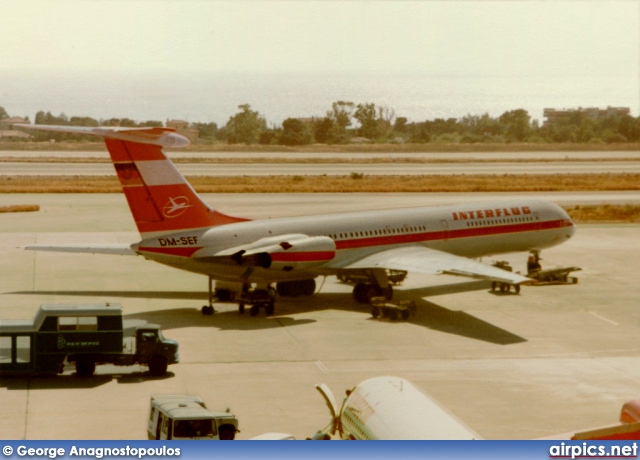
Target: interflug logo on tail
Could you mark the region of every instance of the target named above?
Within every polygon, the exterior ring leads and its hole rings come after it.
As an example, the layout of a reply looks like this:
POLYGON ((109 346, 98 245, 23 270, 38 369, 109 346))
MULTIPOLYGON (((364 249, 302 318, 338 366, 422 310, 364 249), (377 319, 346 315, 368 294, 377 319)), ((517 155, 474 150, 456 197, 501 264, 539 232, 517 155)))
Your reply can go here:
POLYGON ((187 197, 183 196, 179 196, 181 197, 170 198, 168 203, 163 207, 163 215, 168 218, 174 218, 179 216, 183 214, 188 208, 193 207, 190 203, 187 197))

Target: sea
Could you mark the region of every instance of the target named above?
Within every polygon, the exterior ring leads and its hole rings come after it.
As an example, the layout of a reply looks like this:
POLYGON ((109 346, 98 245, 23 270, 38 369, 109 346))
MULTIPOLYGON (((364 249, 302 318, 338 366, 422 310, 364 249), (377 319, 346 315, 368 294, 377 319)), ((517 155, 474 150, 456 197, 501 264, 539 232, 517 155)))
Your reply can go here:
POLYGON ((28 116, 32 121, 38 111, 50 112, 55 115, 85 116, 97 119, 128 118, 138 121, 180 119, 192 122, 215 122, 221 127, 238 111, 241 104, 247 104, 265 118, 269 126, 278 127, 287 118, 324 117, 336 100, 358 103, 373 103, 394 117, 406 117, 410 122, 488 114, 497 117, 510 110, 525 109, 533 119, 543 122, 543 108, 629 107, 633 116, 640 115, 640 75, 619 75, 609 71, 600 75, 509 75, 507 71, 501 75, 399 75, 390 71, 386 73, 323 74, 300 72, 293 73, 250 74, 246 73, 194 74, 176 72, 162 75, 142 72, 131 75, 92 74, 67 72, 56 75, 0 75, 0 105, 12 116, 28 116))

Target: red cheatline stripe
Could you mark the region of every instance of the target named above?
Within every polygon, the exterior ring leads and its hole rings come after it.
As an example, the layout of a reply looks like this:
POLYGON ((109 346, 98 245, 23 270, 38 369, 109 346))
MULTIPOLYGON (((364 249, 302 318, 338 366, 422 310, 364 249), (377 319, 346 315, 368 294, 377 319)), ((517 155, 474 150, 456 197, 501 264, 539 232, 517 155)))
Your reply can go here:
POLYGON ((335 256, 335 252, 331 251, 308 251, 306 252, 280 252, 271 254, 272 261, 277 262, 304 262, 325 261, 333 259, 335 256))
POLYGON ((154 253, 173 256, 184 257, 190 257, 202 247, 140 247, 139 250, 141 252, 145 252, 154 253))
POLYGON ((425 242, 439 240, 452 240, 462 238, 469 238, 485 236, 493 236, 508 235, 533 231, 561 228, 572 225, 563 220, 553 220, 555 221, 530 222, 517 224, 479 227, 472 227, 460 229, 449 229, 445 238, 443 230, 428 232, 378 236, 336 241, 336 246, 338 250, 351 249, 378 246, 425 242))

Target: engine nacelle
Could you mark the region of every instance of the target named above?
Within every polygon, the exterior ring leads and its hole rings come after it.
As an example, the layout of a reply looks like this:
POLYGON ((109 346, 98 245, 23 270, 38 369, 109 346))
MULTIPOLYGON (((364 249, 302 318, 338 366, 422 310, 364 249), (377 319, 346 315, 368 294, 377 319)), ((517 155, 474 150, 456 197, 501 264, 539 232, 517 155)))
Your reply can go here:
POLYGON ((273 237, 269 238, 268 244, 258 247, 256 243, 243 250, 236 253, 231 257, 239 264, 245 266, 251 266, 288 271, 313 267, 321 265, 331 260, 335 257, 336 248, 335 243, 331 238, 325 236, 311 237, 304 235, 289 235, 294 238, 273 237))

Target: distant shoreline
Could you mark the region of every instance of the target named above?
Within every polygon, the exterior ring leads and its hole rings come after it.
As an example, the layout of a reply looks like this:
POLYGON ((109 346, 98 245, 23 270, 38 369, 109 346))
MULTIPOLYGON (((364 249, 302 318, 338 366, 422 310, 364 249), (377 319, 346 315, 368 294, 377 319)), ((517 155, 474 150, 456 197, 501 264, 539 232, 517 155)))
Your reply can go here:
MULTIPOLYGON (((640 143, 615 143, 611 144, 567 143, 503 143, 499 144, 479 143, 468 144, 464 143, 391 144, 317 144, 302 146, 286 146, 280 145, 207 143, 191 145, 183 149, 178 150, 166 149, 170 151, 185 152, 266 152, 329 153, 434 153, 507 152, 542 152, 553 151, 558 152, 593 151, 640 151, 640 143)), ((103 142, 62 142, 58 143, 42 142, 0 142, 0 151, 107 151, 103 142)))

